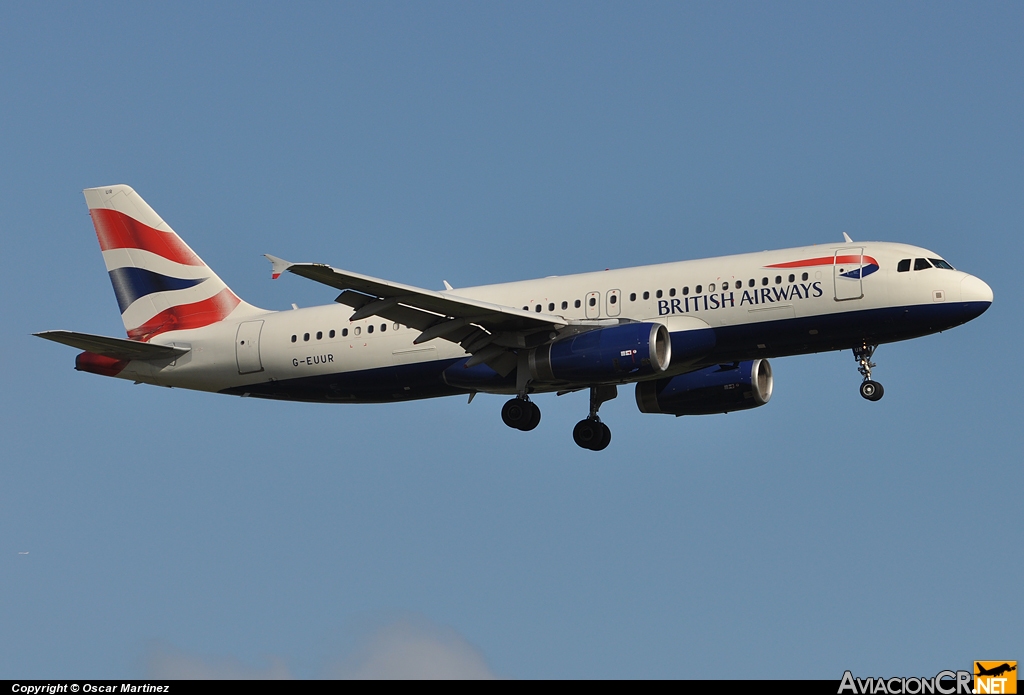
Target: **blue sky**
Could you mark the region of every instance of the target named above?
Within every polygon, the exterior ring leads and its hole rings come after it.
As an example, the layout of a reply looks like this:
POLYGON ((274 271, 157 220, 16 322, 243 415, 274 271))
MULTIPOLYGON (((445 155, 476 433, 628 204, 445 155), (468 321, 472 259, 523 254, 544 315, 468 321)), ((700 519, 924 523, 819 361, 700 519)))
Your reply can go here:
POLYGON ((501 677, 840 677, 846 668, 860 675, 927 675, 982 659, 1021 659, 1021 467, 1022 320, 1017 298, 1024 217, 1024 6, 1018 3, 689 3, 5 4, 0 10, 0 229, 4 250, 0 491, 0 677, 291 676, 494 675, 501 677), (123 330, 80 190, 109 183, 131 184, 247 301, 272 310, 330 302, 335 294, 294 276, 272 283, 263 253, 320 262, 426 287, 462 286, 839 240, 841 235, 922 244, 993 286, 996 301, 983 317, 951 332, 878 349, 876 375, 887 395, 874 405, 858 397, 855 360, 846 352, 774 360, 776 391, 766 408, 731 415, 675 419, 638 413, 630 389, 601 410, 615 441, 599 455, 576 448, 569 432, 588 407, 584 394, 540 397, 544 423, 527 435, 501 425, 499 396, 366 406, 286 404, 159 389, 72 371, 74 351, 30 336, 55 327, 121 336, 123 330))

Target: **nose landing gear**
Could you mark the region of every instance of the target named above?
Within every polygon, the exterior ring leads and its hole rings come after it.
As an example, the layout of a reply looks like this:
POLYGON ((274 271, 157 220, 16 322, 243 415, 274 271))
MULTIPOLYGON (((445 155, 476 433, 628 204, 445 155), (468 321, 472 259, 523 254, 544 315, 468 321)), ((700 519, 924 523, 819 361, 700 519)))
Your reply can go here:
POLYGON ((529 431, 537 427, 541 419, 541 412, 538 406, 527 398, 526 396, 512 398, 504 404, 501 413, 503 422, 509 427, 523 431, 529 431))
POLYGON ((884 396, 884 390, 881 384, 871 379, 871 369, 877 365, 871 361, 873 353, 877 346, 864 342, 861 346, 853 349, 854 356, 858 363, 858 370, 864 379, 859 389, 861 396, 870 401, 878 401, 884 396))
POLYGON ((575 426, 573 432, 573 439, 578 446, 589 450, 598 451, 605 449, 611 441, 611 431, 600 419, 597 414, 602 403, 615 398, 617 394, 617 387, 613 385, 591 386, 590 393, 590 415, 575 426))

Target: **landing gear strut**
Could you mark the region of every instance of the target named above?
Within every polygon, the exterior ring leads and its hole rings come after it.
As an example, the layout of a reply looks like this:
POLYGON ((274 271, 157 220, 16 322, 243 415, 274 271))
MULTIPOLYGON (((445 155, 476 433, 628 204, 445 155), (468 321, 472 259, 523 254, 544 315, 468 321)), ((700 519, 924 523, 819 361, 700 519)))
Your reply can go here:
POLYGON ((858 370, 863 377, 863 381, 859 388, 861 396, 870 401, 879 401, 885 392, 881 384, 871 379, 871 369, 877 365, 870 360, 877 345, 870 345, 865 341, 861 346, 853 349, 854 356, 858 363, 858 370))
POLYGON ((573 439, 578 446, 595 451, 599 451, 605 449, 611 441, 611 431, 600 419, 597 413, 602 403, 615 398, 617 394, 617 389, 615 385, 591 386, 590 393, 590 415, 575 426, 573 432, 573 439))
POLYGON ((523 431, 530 431, 538 425, 541 419, 541 412, 538 406, 525 396, 510 399, 504 405, 501 412, 503 422, 509 427, 523 431))

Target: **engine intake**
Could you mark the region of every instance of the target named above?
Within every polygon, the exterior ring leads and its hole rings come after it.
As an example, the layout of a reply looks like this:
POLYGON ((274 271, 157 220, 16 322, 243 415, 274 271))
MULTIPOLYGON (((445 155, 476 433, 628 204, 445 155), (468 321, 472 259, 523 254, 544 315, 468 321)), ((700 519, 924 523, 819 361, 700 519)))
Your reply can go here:
POLYGON ((672 346, 670 334, 664 325, 656 323, 630 323, 617 326, 596 329, 561 339, 535 349, 530 354, 530 369, 535 379, 544 382, 601 382, 664 372, 671 362, 672 346))
POLYGON ((771 398, 773 387, 773 378, 770 363, 762 358, 733 365, 719 365, 670 378, 636 383, 636 400, 640 412, 671 414, 676 416, 726 413, 758 407, 767 403, 771 398))

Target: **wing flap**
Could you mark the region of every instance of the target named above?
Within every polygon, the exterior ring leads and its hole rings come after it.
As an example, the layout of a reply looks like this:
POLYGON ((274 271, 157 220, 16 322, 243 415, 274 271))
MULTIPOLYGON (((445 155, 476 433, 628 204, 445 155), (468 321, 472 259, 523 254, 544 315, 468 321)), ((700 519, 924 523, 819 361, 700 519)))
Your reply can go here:
POLYGON ((190 348, 185 348, 152 344, 118 338, 108 337, 63 330, 53 330, 33 334, 36 336, 103 356, 126 360, 148 360, 173 359, 188 352, 190 348))

